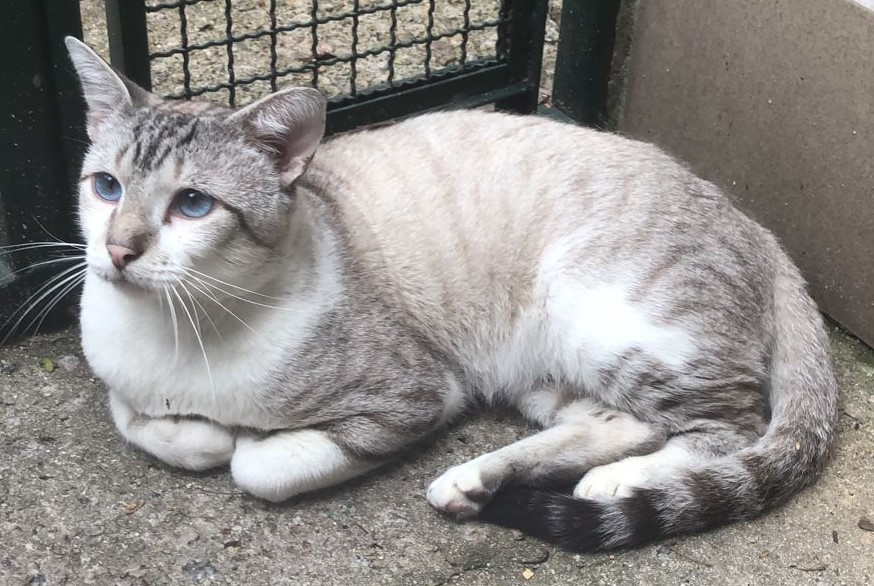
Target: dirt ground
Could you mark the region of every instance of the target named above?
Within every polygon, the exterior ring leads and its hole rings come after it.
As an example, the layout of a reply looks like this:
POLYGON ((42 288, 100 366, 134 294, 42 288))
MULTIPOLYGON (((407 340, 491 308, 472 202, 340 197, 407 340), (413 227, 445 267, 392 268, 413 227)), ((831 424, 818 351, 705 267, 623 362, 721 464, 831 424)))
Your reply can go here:
POLYGON ((766 517, 697 536, 686 537, 614 554, 574 555, 509 531, 473 522, 458 524, 438 516, 424 500, 425 487, 446 468, 521 437, 531 430, 510 414, 473 417, 399 463, 346 485, 280 505, 269 505, 239 493, 226 470, 197 474, 169 469, 123 443, 110 422, 103 385, 88 372, 80 353, 75 328, 0 349, 0 533, 4 546, 0 553, 0 584, 138 584, 440 585, 553 584, 639 584, 860 585, 873 583, 874 568, 874 352, 834 328, 832 337, 842 392, 841 424, 835 456, 820 481, 766 517))
MULTIPOLYGON (((170 469, 124 444, 110 422, 104 386, 89 373, 80 351, 75 327, 0 349, 0 577, 2 585, 109 584, 217 584, 362 585, 633 584, 864 585, 874 579, 874 351, 833 327, 832 340, 842 392, 841 424, 834 457, 821 480, 783 507, 760 519, 697 536, 684 537, 630 551, 590 555, 571 554, 510 531, 471 522, 460 524, 441 518, 427 504, 423 495, 429 482, 448 467, 525 436, 531 430, 510 413, 470 418, 398 463, 340 487, 278 505, 265 504, 236 490, 227 470, 196 474, 170 469)), ((192 42, 224 34, 213 11, 224 2, 200 2, 188 9, 192 42)), ((107 55, 102 1, 82 0, 86 40, 107 55)), ((234 0, 236 32, 264 25, 266 0, 234 0)), ((192 62, 196 86, 226 80, 224 57, 206 53, 192 62)), ((168 12, 149 21, 154 50, 175 46, 179 21, 168 12)), ((181 67, 171 59, 155 65, 154 80, 159 92, 173 93, 181 90, 181 67)), ((554 1, 548 26, 543 85, 549 91, 560 3, 554 1)), ((237 54, 241 72, 263 68, 265 48, 255 45, 237 54)), ((421 4, 399 13, 399 33, 414 35, 423 18, 421 4)), ((361 64, 361 83, 377 83, 385 78, 384 57, 361 64)), ((332 95, 346 90, 348 69, 324 73, 322 89, 332 95)), ((347 30, 324 28, 325 51, 345 52, 347 30)), ((287 60, 305 58, 309 45, 289 38, 281 48, 287 60)), ((363 37, 366 42, 385 43, 389 32, 383 15, 363 37)), ((415 74, 421 56, 412 51, 397 60, 398 75, 415 74)), ((488 18, 497 2, 473 0, 471 19, 488 18)), ((435 62, 450 63, 459 48, 450 42, 435 49, 435 62)), ((308 1, 277 2, 301 19, 307 16, 308 1)), ((471 42, 472 54, 491 51, 493 40, 485 36, 471 42)), ((322 11, 336 10, 352 0, 323 0, 322 11)), ((463 0, 437 1, 456 15, 463 0)), ((240 98, 243 102, 267 91, 258 84, 240 98)), ((445 27, 456 16, 435 12, 445 27)))

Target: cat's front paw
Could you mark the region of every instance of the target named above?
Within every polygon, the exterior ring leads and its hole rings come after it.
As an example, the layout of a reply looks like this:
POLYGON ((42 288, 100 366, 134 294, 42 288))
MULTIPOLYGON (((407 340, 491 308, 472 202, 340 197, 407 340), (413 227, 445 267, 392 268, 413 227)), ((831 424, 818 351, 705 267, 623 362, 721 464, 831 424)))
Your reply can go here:
POLYGON ((480 467, 476 462, 472 461, 451 468, 430 484, 427 493, 427 499, 432 506, 439 511, 453 516, 457 518, 467 518, 478 514, 482 508, 493 496, 494 490, 487 489, 483 483, 480 467))
POLYGON ((151 417, 136 412, 115 393, 110 393, 110 407, 114 422, 123 437, 136 446, 172 466, 193 470, 204 470, 228 464, 234 452, 235 444, 235 437, 228 429, 209 420, 171 417, 151 417))
POLYGON ((234 451, 235 438, 229 431, 218 425, 209 421, 184 419, 178 421, 168 418, 156 418, 147 421, 143 426, 141 436, 141 446, 166 463, 174 466, 191 470, 204 470, 229 464, 234 451))

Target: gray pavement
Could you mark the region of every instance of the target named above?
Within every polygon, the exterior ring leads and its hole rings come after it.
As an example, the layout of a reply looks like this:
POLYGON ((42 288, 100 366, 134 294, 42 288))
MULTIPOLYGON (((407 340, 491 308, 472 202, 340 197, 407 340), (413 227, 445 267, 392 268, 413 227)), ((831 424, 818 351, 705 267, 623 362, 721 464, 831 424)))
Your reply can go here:
POLYGON ((510 531, 474 523, 456 524, 433 513, 423 497, 427 484, 445 468, 525 435, 530 430, 510 414, 471 417, 397 464, 347 485, 280 506, 264 504, 237 491, 226 470, 197 474, 169 469, 123 443, 110 423, 103 385, 89 373, 80 353, 74 328, 0 350, 0 585, 87 584, 340 584, 344 585, 409 584, 672 584, 871 584, 874 579, 874 532, 860 518, 874 519, 874 352, 834 328, 832 337, 843 395, 840 430, 835 457, 821 480, 784 507, 760 519, 697 536, 685 537, 631 551, 592 555, 573 555, 510 531))

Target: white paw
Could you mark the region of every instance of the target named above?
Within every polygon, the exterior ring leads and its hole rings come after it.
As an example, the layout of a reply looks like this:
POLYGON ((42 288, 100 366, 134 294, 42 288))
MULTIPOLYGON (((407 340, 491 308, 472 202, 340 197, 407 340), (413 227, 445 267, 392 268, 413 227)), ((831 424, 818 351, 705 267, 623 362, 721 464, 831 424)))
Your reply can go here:
POLYGON ((157 418, 148 421, 143 427, 139 438, 141 447, 170 465, 192 470, 203 470, 227 464, 231 459, 234 449, 234 436, 221 426, 210 422, 199 420, 175 420, 167 418, 157 418))
POLYGON ((605 500, 623 498, 631 496, 635 488, 644 486, 647 477, 641 465, 634 461, 634 457, 613 463, 596 467, 588 471, 574 489, 574 496, 582 499, 605 500))
POLYGON ((482 481, 479 466, 474 460, 451 468, 438 478, 432 482, 427 491, 427 498, 430 504, 439 511, 461 518, 470 517, 477 514, 492 495, 491 491, 486 490, 482 481))
POLYGON ((334 485, 359 475, 377 466, 377 462, 362 462, 354 459, 328 437, 324 432, 308 429, 289 432, 278 432, 260 439, 249 436, 239 436, 231 463, 231 472, 236 484, 256 497, 273 502, 280 502, 302 493, 334 485))
POLYGON ((295 492, 288 487, 287 483, 283 481, 289 467, 296 466, 292 455, 279 442, 259 440, 246 436, 241 436, 237 438, 236 449, 231 462, 231 472, 235 483, 247 492, 259 498, 273 502, 279 502, 294 496, 295 492))

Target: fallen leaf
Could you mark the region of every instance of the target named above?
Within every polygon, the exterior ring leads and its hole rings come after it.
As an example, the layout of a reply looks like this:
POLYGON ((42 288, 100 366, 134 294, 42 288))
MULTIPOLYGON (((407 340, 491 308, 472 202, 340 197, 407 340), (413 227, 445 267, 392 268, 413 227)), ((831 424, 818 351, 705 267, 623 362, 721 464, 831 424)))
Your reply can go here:
POLYGON ((143 501, 135 501, 131 503, 126 502, 122 500, 120 503, 124 509, 126 514, 130 515, 134 513, 144 506, 145 502, 143 501))
POLYGON ((789 567, 794 568, 801 571, 808 572, 818 572, 823 571, 827 569, 827 564, 817 561, 812 562, 803 564, 790 564, 789 567))
POLYGON ((40 367, 45 371, 50 373, 54 371, 55 365, 52 359, 48 357, 43 357, 40 361, 40 367))

